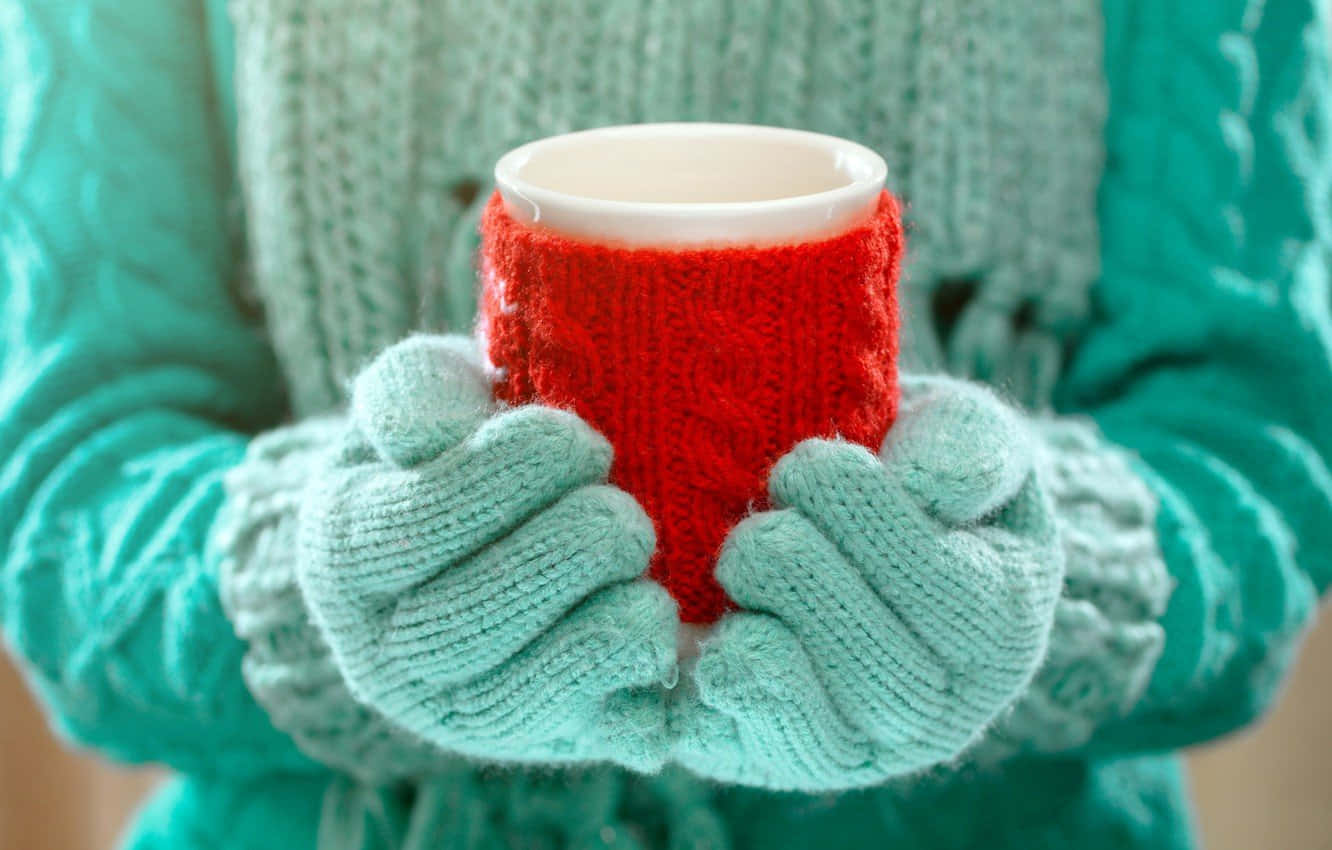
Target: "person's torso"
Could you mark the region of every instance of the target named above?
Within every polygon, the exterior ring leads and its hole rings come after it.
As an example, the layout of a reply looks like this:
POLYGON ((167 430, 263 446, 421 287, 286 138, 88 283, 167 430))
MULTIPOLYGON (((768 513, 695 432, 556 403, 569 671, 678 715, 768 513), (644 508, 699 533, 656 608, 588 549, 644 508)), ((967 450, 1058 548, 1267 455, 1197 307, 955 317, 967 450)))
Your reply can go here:
POLYGON ((281 776, 246 785, 196 778, 168 785, 142 815, 126 850, 225 848, 229 850, 286 850, 316 846, 357 850, 798 850, 1191 850, 1193 842, 1178 759, 1155 756, 1094 765, 1058 758, 1013 762, 989 772, 939 772, 864 791, 812 796, 724 788, 673 772, 645 779, 606 769, 570 773, 481 771, 464 765, 409 792, 357 789, 323 776, 281 776))
POLYGON ((1061 339, 1079 324, 1097 268, 1095 193, 1101 170, 1104 91, 1100 8, 1078 0, 850 0, 831 4, 806 0, 546 0, 542 2, 454 0, 241 0, 235 7, 241 160, 255 281, 298 416, 316 413, 340 403, 347 378, 375 352, 415 329, 468 331, 474 306, 476 214, 490 191, 492 163, 507 149, 540 136, 600 125, 669 119, 748 122, 810 129, 858 140, 880 152, 890 164, 889 186, 909 204, 909 265, 903 291, 907 367, 942 367, 995 382, 1029 404, 1046 404, 1058 373, 1061 339))
MULTIPOLYGON (((1104 92, 1100 6, 1075 0, 847 0, 543 0, 239 0, 235 6, 240 152, 253 280, 299 418, 341 404, 347 379, 376 352, 416 329, 469 331, 474 308, 476 217, 491 189, 492 163, 507 149, 541 136, 600 125, 665 120, 732 121, 805 128, 854 139, 879 151, 890 164, 889 186, 909 205, 909 265, 902 289, 907 367, 946 368, 999 383, 1030 405, 1048 404, 1063 341, 1080 323, 1098 264, 1094 198, 1101 171, 1104 92)), ((612 770, 578 780, 461 770, 443 791, 467 810, 441 808, 440 817, 480 817, 440 833, 481 836, 476 846, 602 846, 647 847, 871 846, 968 847, 990 834, 1018 839, 1098 819, 1101 773, 1073 762, 959 781, 921 782, 842 796, 801 797, 722 789, 688 778, 636 779, 612 770), (1034 804, 1020 807, 1012 782, 1026 782, 1034 804)), ((1168 769, 1149 792, 1176 799, 1168 769)), ((1173 816, 1152 829, 1178 830, 1173 816)))

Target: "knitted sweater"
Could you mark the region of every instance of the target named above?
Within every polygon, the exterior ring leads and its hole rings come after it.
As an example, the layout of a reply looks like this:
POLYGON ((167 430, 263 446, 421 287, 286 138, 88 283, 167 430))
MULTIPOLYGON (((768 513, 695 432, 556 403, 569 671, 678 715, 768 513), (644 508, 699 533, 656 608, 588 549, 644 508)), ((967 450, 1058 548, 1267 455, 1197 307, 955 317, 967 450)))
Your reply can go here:
POLYGON ((1322 23, 1310 3, 1105 1, 1100 12, 1075 2, 706 3, 605 0, 547 4, 250 0, 235 5, 240 158, 234 156, 230 45, 220 7, 72 0, 0 0, 0 291, 6 302, 0 369, 0 610, 5 636, 65 736, 124 760, 164 762, 192 777, 166 790, 145 814, 132 847, 313 847, 320 822, 352 846, 605 846, 1186 847, 1190 837, 1172 749, 1248 723, 1271 699, 1318 595, 1329 582, 1332 429, 1318 404, 1332 389, 1326 259, 1331 158, 1322 23), (292 617, 292 579, 280 568, 308 454, 324 445, 315 413, 337 415, 346 379, 373 354, 413 329, 465 328, 470 317, 472 223, 493 157, 515 142, 576 126, 660 118, 734 120, 801 126, 856 138, 885 153, 914 223, 904 362, 993 381, 1039 413, 1050 492, 1059 505, 1069 572, 1045 669, 970 760, 861 792, 817 797, 706 785, 676 770, 645 778, 610 769, 550 773, 479 769, 423 747, 412 770, 431 777, 406 789, 357 787, 338 774, 405 744, 381 719, 348 713, 300 722, 301 696, 336 700, 344 689, 310 625, 292 617), (250 245, 242 251, 233 186, 240 161, 250 245), (263 674, 300 668, 311 678, 297 683, 263 674), (1052 412, 1092 414, 1099 431, 1052 412))

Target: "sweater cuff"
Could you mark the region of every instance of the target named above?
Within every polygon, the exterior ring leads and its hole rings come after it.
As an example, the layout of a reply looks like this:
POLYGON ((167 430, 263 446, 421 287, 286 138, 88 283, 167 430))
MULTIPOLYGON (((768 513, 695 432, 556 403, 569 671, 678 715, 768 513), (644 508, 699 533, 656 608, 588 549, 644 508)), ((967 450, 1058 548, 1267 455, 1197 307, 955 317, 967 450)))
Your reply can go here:
POLYGON ((292 737, 303 752, 315 759, 370 783, 388 781, 431 773, 447 758, 441 751, 400 729, 372 709, 354 700, 319 630, 311 620, 295 575, 297 514, 310 473, 345 442, 347 427, 343 420, 328 417, 277 430, 254 439, 241 463, 226 476, 227 501, 214 529, 213 542, 219 565, 219 585, 223 604, 236 632, 248 645, 242 668, 248 689, 269 714, 273 724, 292 737))
POLYGON ((999 720, 976 749, 982 758, 1067 751, 1086 745, 1101 725, 1126 715, 1142 695, 1164 646, 1165 634, 1160 622, 1173 586, 1156 537, 1156 497, 1132 469, 1129 454, 1105 441, 1092 421, 1080 419, 1036 420, 1040 443, 1039 471, 1054 505, 1066 562, 1065 584, 1057 606, 1047 656, 1024 696, 999 720))

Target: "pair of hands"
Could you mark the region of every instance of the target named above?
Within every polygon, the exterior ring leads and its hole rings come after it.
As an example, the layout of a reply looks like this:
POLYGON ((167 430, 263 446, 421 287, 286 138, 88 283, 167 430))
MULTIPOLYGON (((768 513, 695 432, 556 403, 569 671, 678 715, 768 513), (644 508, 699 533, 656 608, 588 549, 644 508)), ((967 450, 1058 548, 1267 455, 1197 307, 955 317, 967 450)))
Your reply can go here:
POLYGON ((733 530, 717 562, 717 576, 741 610, 725 616, 683 672, 677 669, 675 606, 661 587, 642 577, 655 546, 651 522, 630 496, 606 484, 612 449, 572 413, 536 406, 497 411, 470 339, 418 336, 385 352, 356 380, 348 442, 315 482, 302 513, 300 580, 308 603, 355 696, 412 733, 444 749, 488 760, 519 762, 609 761, 648 772, 671 760, 714 779, 764 787, 813 791, 868 785, 949 759, 959 753, 1019 693, 1040 660, 1063 573, 1051 510, 1032 470, 1032 451, 1021 421, 986 391, 947 379, 911 382, 882 458, 847 442, 807 440, 776 465, 769 480, 773 509, 746 519, 733 530))

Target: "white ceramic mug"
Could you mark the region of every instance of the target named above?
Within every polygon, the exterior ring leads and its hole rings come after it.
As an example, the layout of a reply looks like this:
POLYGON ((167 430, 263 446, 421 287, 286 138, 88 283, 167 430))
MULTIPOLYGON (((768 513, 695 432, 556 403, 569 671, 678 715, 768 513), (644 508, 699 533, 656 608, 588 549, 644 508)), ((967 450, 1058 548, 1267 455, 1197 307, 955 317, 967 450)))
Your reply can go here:
MULTIPOLYGON (((671 576, 711 570, 725 530, 761 495, 766 468, 734 446, 783 442, 781 452, 803 437, 825 435, 847 410, 824 410, 823 400, 850 397, 843 390, 872 361, 892 374, 882 348, 869 352, 863 334, 841 354, 783 351, 784 341, 815 338, 814 328, 851 326, 895 298, 891 291, 901 247, 884 236, 889 229, 901 234, 895 204, 884 214, 885 161, 868 148, 844 139, 792 129, 708 123, 669 123, 608 127, 547 138, 517 148, 501 158, 494 169, 499 197, 483 218, 481 333, 502 398, 511 403, 543 402, 569 405, 610 439, 617 452, 611 479, 639 499, 658 524, 658 553, 674 570, 656 576, 675 594, 671 576), (788 374, 764 364, 767 360, 798 371, 789 393, 738 432, 712 428, 711 414, 728 406, 711 395, 728 389, 694 379, 721 364, 747 360, 759 385, 787 387, 788 374), (723 459, 753 475, 754 490, 716 498, 712 482, 664 472, 643 460, 687 457, 691 427, 708 432, 723 459), (664 316, 725 316, 730 325, 765 329, 744 344, 677 325, 665 328, 635 312, 649 303, 664 316), (737 258, 756 254, 785 256, 781 285, 745 289, 737 258), (877 247, 838 255, 835 273, 819 277, 816 254, 791 255, 805 246, 839 245, 874 232, 877 247), (682 515, 712 518, 708 539, 690 537, 689 549, 662 519, 682 515), (646 381, 633 352, 656 351, 670 367, 646 381), (649 453, 646 435, 679 434, 680 452, 649 453), (824 303, 812 325, 800 323, 798 307, 824 303), (678 273, 680 263, 707 265, 706 274, 678 273), (596 327, 610 316, 634 316, 616 327, 596 327), (664 404, 677 417, 664 422, 660 402, 667 396, 678 405, 664 404), (609 276, 596 272, 601 262, 620 263, 609 276), (596 333, 607 349, 581 345, 596 333), (586 383, 576 376, 594 373, 607 380, 586 383), (563 322, 578 328, 570 335, 555 327, 563 322), (579 253, 591 245, 596 261, 579 253), (817 290, 802 284, 822 280, 817 290)), ((688 625, 690 606, 677 595, 686 624, 680 634, 680 655, 693 656, 703 629, 688 625)), ((706 618, 714 616, 719 588, 711 588, 706 618)), ((890 320, 880 327, 885 338, 896 334, 890 320)), ((746 389, 730 395, 744 406, 746 389)))
POLYGON ((665 123, 607 127, 546 138, 517 148, 500 159, 495 168, 497 187, 511 216, 529 224, 539 224, 569 236, 643 246, 694 246, 716 244, 764 244, 815 239, 849 229, 872 215, 888 172, 884 160, 870 149, 847 140, 806 131, 751 125, 704 123, 665 123))

